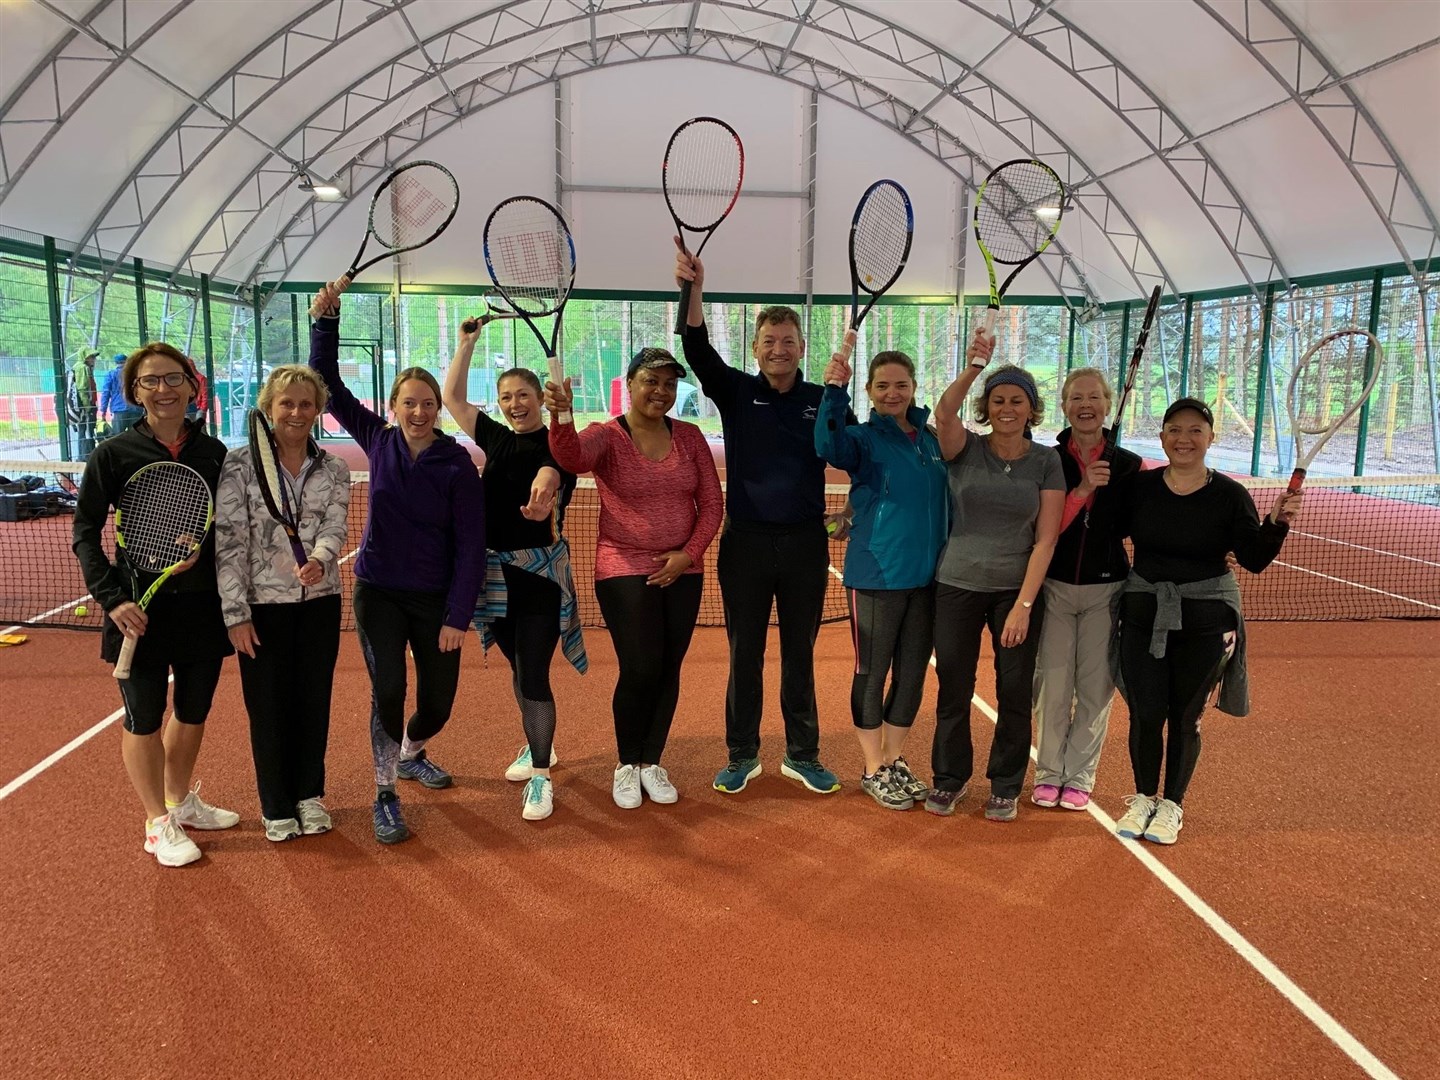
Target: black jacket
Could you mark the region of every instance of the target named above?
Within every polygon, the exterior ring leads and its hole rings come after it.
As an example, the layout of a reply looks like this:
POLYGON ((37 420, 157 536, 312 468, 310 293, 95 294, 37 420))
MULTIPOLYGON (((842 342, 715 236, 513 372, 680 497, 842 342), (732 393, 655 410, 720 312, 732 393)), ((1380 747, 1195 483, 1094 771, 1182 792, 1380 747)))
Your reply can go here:
MULTIPOLYGON (((1143 467, 1142 458, 1117 446, 1111 464, 1111 485, 1097 491, 1091 507, 1082 511, 1059 536, 1047 577, 1072 584, 1099 584, 1123 581, 1129 573, 1129 561, 1117 523, 1118 511, 1113 486, 1120 478, 1139 472, 1143 467)), ((1066 481, 1067 492, 1075 489, 1082 480, 1082 470, 1069 448, 1071 432, 1066 428, 1057 437, 1057 447, 1066 481)))

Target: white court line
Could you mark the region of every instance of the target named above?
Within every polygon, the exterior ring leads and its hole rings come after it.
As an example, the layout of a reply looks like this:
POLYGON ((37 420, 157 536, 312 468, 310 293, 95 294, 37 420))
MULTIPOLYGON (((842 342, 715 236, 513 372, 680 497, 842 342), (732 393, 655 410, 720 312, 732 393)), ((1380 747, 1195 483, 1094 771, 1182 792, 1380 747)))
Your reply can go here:
POLYGON ((111 714, 29 769, 0 789, 0 800, 5 799, 37 776, 106 729, 124 714, 123 706, 111 714))
POLYGON ((1276 559, 1273 564, 1316 576, 1327 580, 1433 610, 1440 611, 1440 605, 1432 604, 1399 594, 1372 587, 1276 559))
POLYGON ((1311 540, 1321 541, 1362 551, 1381 555, 1392 558, 1418 563, 1425 566, 1440 567, 1440 562, 1433 561, 1406 555, 1380 548, 1353 543, 1302 531, 1292 531, 1291 535, 1311 540))
MULTIPOLYGON (((1124 839, 1115 834, 1115 821, 1092 800, 1086 808, 1091 817, 1125 848, 1211 930, 1227 944, 1323 1034, 1374 1080, 1399 1080, 1398 1076, 1343 1026, 1151 853, 1141 841, 1124 839)), ((998 713, 976 694, 971 701, 993 723, 998 722, 998 713)), ((1029 754, 1033 761, 1036 757, 1036 749, 1032 743, 1029 754)), ((930 663, 935 666, 933 654, 930 663)))

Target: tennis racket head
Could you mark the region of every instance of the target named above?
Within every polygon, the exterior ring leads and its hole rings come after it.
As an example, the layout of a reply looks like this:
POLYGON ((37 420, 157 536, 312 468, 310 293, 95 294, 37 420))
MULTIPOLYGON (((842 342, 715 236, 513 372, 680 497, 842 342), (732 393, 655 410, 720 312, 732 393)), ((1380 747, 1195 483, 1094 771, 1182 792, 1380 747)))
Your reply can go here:
POLYGON ((554 314, 562 309, 573 287, 576 269, 575 247, 569 227, 560 211, 548 202, 531 196, 515 196, 502 201, 491 213, 484 226, 483 255, 492 281, 514 313, 530 318, 554 314))
POLYGON ((125 550, 127 561, 136 572, 153 575, 162 574, 189 560, 200 548, 213 520, 213 501, 210 489, 203 477, 192 468, 178 462, 159 462, 142 467, 127 482, 121 493, 115 520, 117 545, 125 550))
POLYGON ((1321 435, 1336 429, 1357 412, 1373 388, 1380 372, 1382 356, 1379 341, 1362 329, 1345 329, 1326 335, 1309 348, 1292 374, 1287 390, 1287 406, 1293 430, 1310 435, 1321 435), (1373 365, 1367 360, 1372 346, 1376 351, 1373 365))
POLYGON ((688 120, 674 131, 667 145, 662 170, 662 188, 669 209, 678 226, 695 231, 711 231, 726 217, 737 201, 743 182, 745 156, 741 139, 730 125, 714 117, 703 116, 688 120))
POLYGON ((1053 240, 1064 212, 1065 188, 1054 170, 1042 162, 1031 159, 1015 159, 1001 164, 991 171, 979 189, 973 214, 974 233, 983 253, 996 262, 1012 265, 1021 264, 1043 252, 1053 240))
POLYGON ((454 218, 459 202, 459 185, 448 169, 432 161, 417 161, 401 166, 383 180, 372 197, 369 219, 370 230, 378 242, 391 251, 408 250, 424 245, 440 235, 454 218))
POLYGON ((290 486, 281 473, 278 450, 269 418, 259 408, 251 410, 248 420, 248 442, 253 470, 268 515, 282 527, 290 544, 298 565, 304 567, 306 559, 299 535, 299 509, 292 500, 290 486))
POLYGON ((912 243, 914 218, 912 205, 906 190, 894 180, 884 179, 873 183, 864 193, 856 206, 849 237, 849 256, 852 281, 852 329, 857 328, 863 316, 858 303, 860 290, 876 297, 884 294, 898 279, 906 264, 912 243))
POLYGON ((1151 329, 1158 310, 1161 294, 1161 286, 1157 285, 1152 289, 1126 371, 1124 383, 1109 432, 1106 437, 1104 452, 1107 461, 1111 459, 1118 441, 1121 421, 1135 382, 1151 329))

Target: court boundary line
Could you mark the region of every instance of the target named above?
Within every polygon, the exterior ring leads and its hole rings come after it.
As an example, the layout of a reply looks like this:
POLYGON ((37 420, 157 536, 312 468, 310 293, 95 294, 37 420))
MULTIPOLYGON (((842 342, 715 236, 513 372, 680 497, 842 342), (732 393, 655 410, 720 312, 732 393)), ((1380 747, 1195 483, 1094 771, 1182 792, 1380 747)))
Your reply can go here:
POLYGON ((1440 567, 1440 562, 1425 559, 1367 545, 1361 544, 1300 530, 1292 530, 1291 535, 1314 541, 1322 542, 1397 559, 1414 562, 1429 567, 1440 567))
POLYGON ((1284 561, 1277 558, 1272 564, 1319 577, 1326 580, 1373 593, 1440 612, 1440 606, 1403 595, 1376 588, 1284 561))

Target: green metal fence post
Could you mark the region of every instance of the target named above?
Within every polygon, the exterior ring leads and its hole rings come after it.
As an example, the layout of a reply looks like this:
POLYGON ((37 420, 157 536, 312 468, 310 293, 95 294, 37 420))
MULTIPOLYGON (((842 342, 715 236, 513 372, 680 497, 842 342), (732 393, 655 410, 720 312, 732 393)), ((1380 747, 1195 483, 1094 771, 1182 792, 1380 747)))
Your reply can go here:
POLYGON ((147 307, 145 293, 145 282, 144 267, 142 259, 136 257, 133 262, 136 294, 137 316, 139 335, 139 344, 143 345, 151 340, 148 329, 147 307))
POLYGON ((1073 370, 1073 360, 1076 332, 1077 322, 1073 308, 1067 306, 1066 311, 1068 322, 1067 341, 1065 361, 1065 369, 1067 374, 1073 370))
POLYGON ((54 238, 47 235, 44 239, 45 268, 52 361, 55 379, 54 401, 57 420, 61 459, 67 461, 72 460, 69 424, 66 410, 67 374, 65 363, 65 350, 61 327, 61 310, 59 288, 58 260, 54 238))
POLYGON ((1122 306, 1122 315, 1121 334, 1115 381, 1115 385, 1123 385, 1126 372, 1126 363, 1128 351, 1131 304, 1127 302, 1122 306))
POLYGON ((1252 444, 1251 475, 1259 477, 1263 435, 1265 395, 1262 388, 1268 383, 1270 360, 1270 338, 1273 316, 1275 283, 1267 284, 1263 303, 1260 354, 1260 365, 1257 383, 1256 404, 1252 444))
POLYGON ((1189 396, 1189 365, 1194 299, 1192 295, 1185 298, 1182 338, 1181 367, 1179 385, 1179 396, 1189 396))
MULTIPOLYGON (((1367 397, 1359 413, 1355 461, 1354 466, 1356 476, 1363 476, 1367 446, 1370 403, 1371 398, 1367 397)), ((1381 272, 1377 269, 1373 278, 1367 330, 1373 335, 1377 334, 1382 303, 1382 284, 1383 280, 1381 272)), ((1364 377, 1367 383, 1377 360, 1373 344, 1367 347, 1364 377)))
POLYGON ((290 302, 292 331, 291 340, 291 363, 297 365, 301 363, 300 357, 299 314, 299 295, 295 293, 290 293, 290 302))
POLYGON ((202 307, 203 337, 205 369, 210 396, 209 423, 211 436, 219 436, 218 414, 220 407, 215 380, 214 367, 213 332, 209 275, 202 273, 200 277, 200 298, 202 307))

